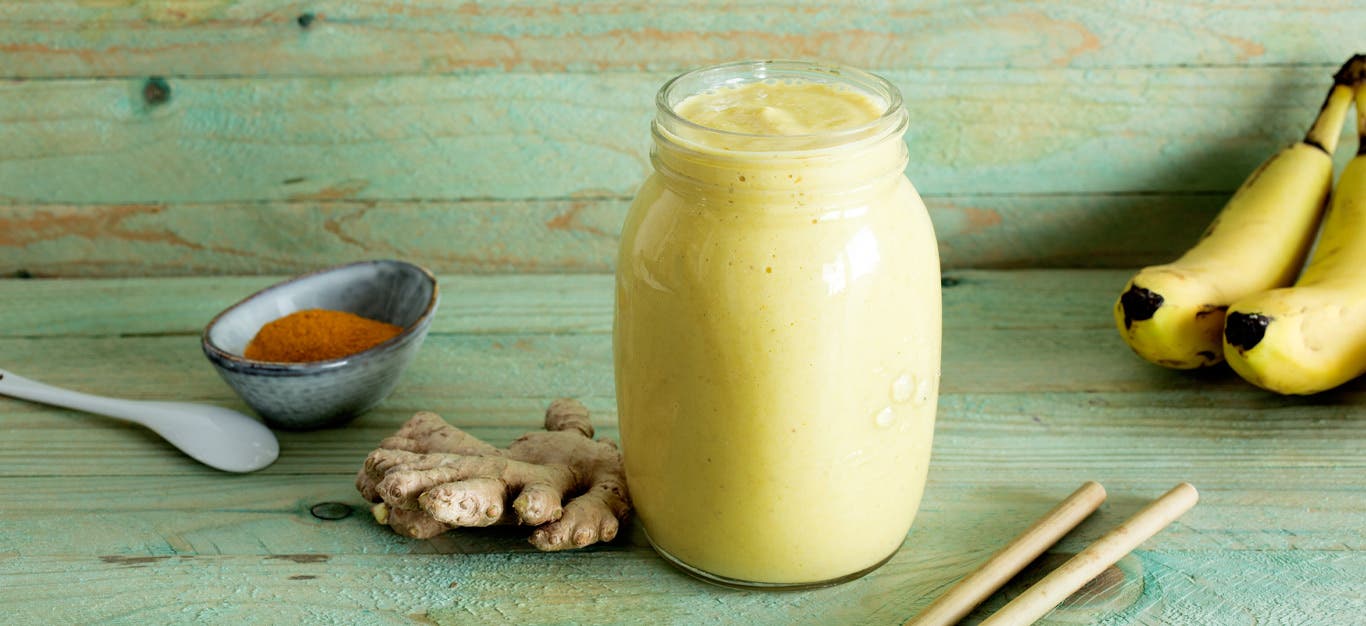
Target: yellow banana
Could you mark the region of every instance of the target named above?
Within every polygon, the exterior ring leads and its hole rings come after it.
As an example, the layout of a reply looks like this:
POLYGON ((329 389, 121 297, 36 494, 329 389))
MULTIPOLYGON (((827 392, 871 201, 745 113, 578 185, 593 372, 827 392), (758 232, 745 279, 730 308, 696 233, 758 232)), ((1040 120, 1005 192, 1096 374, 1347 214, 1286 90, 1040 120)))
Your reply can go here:
POLYGON ((1222 333, 1227 305, 1256 292, 1292 284, 1313 241, 1331 188, 1333 154, 1353 97, 1354 69, 1366 64, 1366 58, 1358 54, 1343 66, 1306 138, 1272 155, 1245 180, 1194 247, 1172 263, 1144 268, 1131 279, 1114 305, 1114 317, 1120 334, 1138 355, 1156 364, 1177 369, 1190 369, 1219 363, 1223 358, 1222 333))
POLYGON ((1333 195, 1315 251, 1303 273, 1293 287, 1272 290, 1238 300, 1229 308, 1224 335, 1224 349, 1231 367, 1245 379, 1260 387, 1285 394, 1309 394, 1331 389, 1366 372, 1366 88, 1359 86, 1356 97, 1359 150, 1343 171, 1333 195))

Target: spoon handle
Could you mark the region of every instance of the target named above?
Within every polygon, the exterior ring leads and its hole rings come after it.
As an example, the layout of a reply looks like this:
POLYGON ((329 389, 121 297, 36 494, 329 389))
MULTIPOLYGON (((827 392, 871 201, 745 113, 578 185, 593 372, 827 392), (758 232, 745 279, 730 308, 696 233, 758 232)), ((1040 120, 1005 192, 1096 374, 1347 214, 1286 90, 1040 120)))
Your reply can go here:
POLYGON ((45 404, 74 409, 138 423, 144 423, 139 414, 140 402, 117 399, 93 395, 52 386, 19 376, 0 368, 0 394, 45 404))
POLYGON ((242 473, 262 469, 275 461, 279 453, 279 445, 274 435, 266 426, 241 413, 217 406, 176 402, 125 400, 77 392, 37 382, 0 369, 0 396, 8 396, 103 415, 146 426, 192 458, 219 470, 242 473))

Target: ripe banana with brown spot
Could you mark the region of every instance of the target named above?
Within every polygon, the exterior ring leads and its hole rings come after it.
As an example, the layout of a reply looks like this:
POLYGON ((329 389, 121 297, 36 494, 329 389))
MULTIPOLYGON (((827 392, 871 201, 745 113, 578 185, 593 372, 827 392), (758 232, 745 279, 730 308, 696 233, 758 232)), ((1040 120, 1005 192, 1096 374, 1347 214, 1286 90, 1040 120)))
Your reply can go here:
POLYGON ((1153 363, 1174 369, 1189 369, 1216 364, 1223 360, 1222 338, 1226 308, 1235 301, 1261 291, 1293 283, 1317 231, 1331 187, 1333 153, 1353 98, 1353 85, 1366 59, 1358 54, 1334 76, 1334 84, 1306 137, 1271 156, 1244 181, 1193 248, 1171 263, 1144 268, 1131 279, 1114 305, 1114 318, 1120 334, 1136 354, 1153 363))
POLYGON ((1284 394, 1310 394, 1336 387, 1366 372, 1366 86, 1359 86, 1356 96, 1359 151, 1343 171, 1333 195, 1315 251, 1299 280, 1291 287, 1273 290, 1238 300, 1229 308, 1224 335, 1224 347, 1230 366, 1245 379, 1260 387, 1284 394))

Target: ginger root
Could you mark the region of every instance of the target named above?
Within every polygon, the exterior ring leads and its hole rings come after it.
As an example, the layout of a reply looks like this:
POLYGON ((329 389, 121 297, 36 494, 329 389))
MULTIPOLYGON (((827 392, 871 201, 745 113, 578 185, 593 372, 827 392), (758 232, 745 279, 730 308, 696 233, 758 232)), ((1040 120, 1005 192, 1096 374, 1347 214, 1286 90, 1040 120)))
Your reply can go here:
POLYGON ((545 415, 545 430, 525 434, 504 450, 496 448, 451 425, 434 413, 418 412, 366 458, 355 484, 365 499, 377 503, 371 510, 377 521, 410 538, 430 538, 456 527, 482 527, 503 521, 536 526, 529 541, 540 550, 552 551, 575 548, 613 539, 630 508, 620 453, 614 443, 606 438, 595 440, 587 409, 576 400, 562 399, 552 402, 545 415), (505 503, 515 494, 510 511, 505 503))

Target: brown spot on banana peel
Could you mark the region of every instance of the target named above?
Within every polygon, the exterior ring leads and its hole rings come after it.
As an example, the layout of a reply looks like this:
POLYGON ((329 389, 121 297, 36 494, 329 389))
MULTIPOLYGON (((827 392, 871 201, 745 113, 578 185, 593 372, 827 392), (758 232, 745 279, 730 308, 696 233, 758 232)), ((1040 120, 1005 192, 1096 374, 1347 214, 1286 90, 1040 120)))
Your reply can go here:
MULTIPOLYGON (((1238 192, 1251 187, 1255 182, 1271 165, 1275 159, 1269 158, 1258 165, 1239 186, 1232 195, 1236 196, 1238 192)), ((1222 214, 1215 217, 1202 236, 1201 240, 1213 233, 1214 230, 1220 221, 1222 214)), ((1291 144, 1285 149, 1288 149, 1301 142, 1296 142, 1291 144)), ((1324 150, 1322 145, 1315 146, 1320 150, 1324 150)))
POLYGON ((1201 362, 1195 365, 1190 361, 1178 359, 1160 359, 1156 361, 1156 364, 1172 369, 1187 370, 1216 365, 1222 361, 1221 356, 1211 351, 1198 351, 1195 356, 1199 357, 1201 362))
POLYGON ((1120 296, 1120 305, 1123 313, 1125 328, 1130 329, 1133 321, 1141 321, 1151 319, 1158 309, 1163 305, 1164 297, 1138 285, 1133 285, 1120 296))
POLYGON ((1222 313, 1227 311, 1228 307, 1227 305, 1204 305, 1195 315, 1196 319, 1200 319, 1215 313, 1222 313))
POLYGON ((1304 144, 1311 146, 1332 157, 1332 153, 1322 143, 1315 139, 1307 137, 1303 140, 1304 144))

